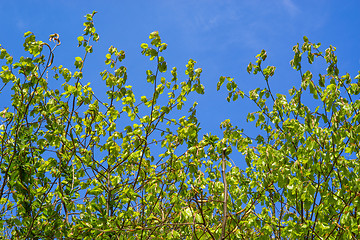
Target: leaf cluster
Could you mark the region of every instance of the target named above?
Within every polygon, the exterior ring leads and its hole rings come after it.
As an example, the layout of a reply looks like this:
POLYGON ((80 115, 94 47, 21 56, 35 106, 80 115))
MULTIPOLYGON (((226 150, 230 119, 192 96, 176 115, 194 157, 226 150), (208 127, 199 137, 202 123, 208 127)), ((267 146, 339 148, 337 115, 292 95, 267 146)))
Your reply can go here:
POLYGON ((179 74, 176 67, 170 69, 163 53, 167 47, 156 30, 149 35, 149 43, 141 43, 141 53, 153 63, 153 68, 145 70, 148 94, 137 98, 129 84, 124 52, 111 45, 104 59, 105 67, 98 77, 107 88, 105 100, 95 95, 90 83, 84 79, 83 70, 87 59, 94 50, 93 44, 100 40, 93 21, 94 13, 85 15, 84 33, 77 38, 79 47, 83 49, 84 55, 75 57, 74 66, 52 66, 55 49, 60 46, 60 36, 56 33, 49 36, 50 44, 37 40, 32 32, 25 33, 24 50, 28 53, 17 61, 1 46, 0 58, 4 61, 0 74, 4 89, 11 91, 11 105, 0 112, 0 220, 1 238, 8 239, 267 239, 359 239, 359 144, 360 74, 352 80, 349 74, 341 75, 337 65, 336 48, 331 46, 324 52, 320 52, 320 44, 313 44, 305 36, 303 45, 294 45, 294 59, 289 63, 300 75, 300 85, 289 90, 289 94, 275 94, 270 88, 271 78, 275 76, 275 66, 262 67, 268 53, 264 49, 256 57, 256 62, 248 65, 248 73, 261 75, 266 86, 244 93, 232 77, 221 77, 217 85, 218 91, 225 82, 229 102, 246 99, 255 103, 258 110, 248 114, 247 120, 254 123, 262 133, 252 138, 227 119, 221 123, 222 136, 200 133, 201 128, 196 115, 197 102, 188 102, 189 95, 205 93, 200 80, 202 69, 196 67, 196 61, 190 59, 186 65, 185 75, 179 74), (310 71, 303 71, 301 57, 305 54, 310 65, 317 59, 324 60, 327 65, 326 71, 318 75, 317 82, 310 71), (231 158, 235 151, 242 153, 247 164, 247 169, 240 169, 231 158), (302 98, 312 98, 314 105, 308 106, 303 103, 302 98), (55 89, 48 86, 48 81, 54 81, 55 89))

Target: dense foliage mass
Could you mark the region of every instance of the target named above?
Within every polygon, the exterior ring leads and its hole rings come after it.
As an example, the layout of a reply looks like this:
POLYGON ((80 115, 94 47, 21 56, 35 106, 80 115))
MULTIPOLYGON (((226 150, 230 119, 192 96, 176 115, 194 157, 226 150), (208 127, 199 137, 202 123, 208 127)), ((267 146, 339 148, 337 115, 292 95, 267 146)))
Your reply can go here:
POLYGON ((229 93, 228 102, 244 98, 254 102, 258 108, 247 116, 248 121, 255 121, 262 133, 255 138, 250 138, 228 120, 221 123, 222 137, 209 134, 200 137, 200 125, 196 116, 196 102, 184 104, 190 94, 204 94, 204 87, 200 82, 201 68, 195 68, 196 61, 190 59, 186 66, 185 77, 179 77, 175 67, 169 71, 162 53, 167 47, 156 31, 150 34, 151 44, 141 43, 142 54, 155 63, 154 69, 146 71, 147 81, 150 87, 148 95, 136 98, 131 86, 127 84, 127 68, 120 65, 126 54, 111 45, 105 61, 107 67, 100 75, 107 88, 107 100, 96 96, 83 74, 85 60, 93 50, 92 44, 100 39, 93 24, 94 13, 86 15, 84 34, 78 38, 79 47, 84 48, 84 56, 75 58, 75 70, 71 71, 64 66, 53 67, 54 49, 61 44, 58 33, 50 36, 51 44, 36 40, 34 33, 26 32, 24 47, 28 54, 17 61, 2 47, 0 57, 3 61, 0 77, 5 85, 1 88, 11 90, 11 105, 1 111, 0 142, 0 226, 2 239, 247 239, 359 239, 360 180, 359 176, 360 120, 360 74, 353 81, 348 73, 340 77, 334 46, 321 51, 320 44, 314 44, 304 37, 304 44, 292 47, 295 55, 290 65, 300 73, 299 86, 291 88, 288 95, 274 94, 270 89, 269 79, 274 75, 275 66, 262 67, 267 56, 264 49, 247 68, 249 73, 260 74, 267 87, 254 89, 247 94, 240 90, 233 78, 220 77, 218 91, 224 83, 229 93), (315 76, 301 67, 303 54, 311 64, 316 58, 326 61, 327 70, 315 76), (238 151, 245 155, 247 168, 243 170, 233 164, 230 158, 233 151, 238 151), (302 101, 304 97, 313 99, 312 106, 305 106, 302 101), (57 88, 50 88, 48 84, 50 80, 59 84, 57 88), (192 107, 187 111, 180 110, 187 105, 192 107))

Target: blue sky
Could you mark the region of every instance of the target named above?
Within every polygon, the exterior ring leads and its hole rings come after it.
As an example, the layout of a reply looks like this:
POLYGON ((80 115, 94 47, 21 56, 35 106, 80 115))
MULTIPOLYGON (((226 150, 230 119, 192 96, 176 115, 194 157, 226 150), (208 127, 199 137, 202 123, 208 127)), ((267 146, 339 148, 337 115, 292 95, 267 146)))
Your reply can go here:
MULTIPOLYGON (((360 69, 360 18, 359 13, 360 1, 356 0, 341 1, 323 0, 314 1, 276 0, 261 1, 221 0, 176 1, 172 0, 136 1, 103 1, 51 0, 15 1, 2 1, 0 8, 0 43, 17 60, 23 53, 23 34, 28 31, 34 32, 38 40, 47 41, 49 34, 58 33, 62 44, 55 52, 55 65, 64 65, 73 69, 74 57, 83 56, 82 50, 77 48, 77 37, 82 34, 84 15, 95 10, 99 12, 94 17, 96 30, 100 35, 100 42, 94 45, 94 53, 87 58, 84 82, 90 81, 97 91, 101 91, 102 87, 99 72, 105 69, 104 59, 108 48, 112 45, 127 52, 124 64, 128 69, 129 83, 141 94, 145 91, 145 69, 155 69, 141 53, 140 44, 148 41, 148 35, 153 31, 158 30, 162 39, 169 46, 165 54, 169 70, 175 65, 179 70, 180 78, 185 79, 185 65, 190 58, 198 61, 197 66, 203 68, 202 81, 206 88, 205 95, 194 98, 198 103, 198 115, 204 132, 220 133, 219 126, 220 122, 228 118, 241 128, 253 130, 252 125, 245 124, 245 117, 249 111, 256 111, 255 105, 248 101, 240 101, 233 103, 227 103, 225 90, 216 92, 216 84, 221 75, 234 77, 241 88, 246 91, 258 87, 265 87, 265 82, 247 73, 246 67, 250 61, 254 62, 254 56, 264 49, 269 53, 265 64, 277 66, 275 76, 270 80, 273 92, 286 93, 289 88, 300 85, 299 74, 291 68, 289 62, 293 56, 292 46, 301 41, 304 34, 313 42, 322 42, 322 51, 330 45, 336 46, 341 74, 349 73, 353 78, 360 69)), ((325 71, 322 64, 310 67, 316 77, 320 71, 325 71)), ((0 108, 5 107, 4 95, 0 95, 0 108)))

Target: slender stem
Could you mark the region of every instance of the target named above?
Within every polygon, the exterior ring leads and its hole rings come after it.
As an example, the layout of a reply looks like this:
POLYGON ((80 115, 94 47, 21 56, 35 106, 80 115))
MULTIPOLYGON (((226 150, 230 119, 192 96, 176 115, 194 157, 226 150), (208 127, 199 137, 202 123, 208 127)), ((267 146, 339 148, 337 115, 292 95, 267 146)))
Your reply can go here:
POLYGON ((226 172, 225 174, 226 166, 226 161, 225 157, 226 147, 224 147, 222 153, 222 174, 224 185, 224 195, 223 210, 223 214, 222 229, 222 233, 220 239, 221 240, 225 239, 226 222, 227 218, 227 203, 228 193, 227 189, 226 172))

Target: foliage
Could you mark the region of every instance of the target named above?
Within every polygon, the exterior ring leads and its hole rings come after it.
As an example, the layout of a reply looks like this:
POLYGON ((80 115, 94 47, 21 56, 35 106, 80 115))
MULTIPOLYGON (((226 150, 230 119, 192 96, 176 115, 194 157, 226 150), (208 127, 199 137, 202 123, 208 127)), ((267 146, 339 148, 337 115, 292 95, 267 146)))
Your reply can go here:
POLYGON ((78 45, 84 49, 84 56, 75 58, 75 70, 71 71, 64 66, 52 67, 55 48, 60 45, 59 34, 52 34, 49 40, 54 41, 53 48, 47 43, 36 40, 34 33, 26 32, 24 47, 30 57, 21 57, 18 62, 2 47, 0 58, 5 60, 0 75, 5 87, 11 87, 11 105, 1 112, 0 199, 0 225, 3 239, 237 239, 359 239, 359 167, 360 117, 359 112, 360 74, 353 81, 349 74, 340 77, 334 47, 330 46, 324 53, 319 50, 321 44, 312 44, 305 36, 303 45, 296 44, 293 49, 295 55, 290 65, 300 73, 301 86, 289 90, 289 95, 275 94, 270 90, 270 78, 275 74, 275 67, 262 65, 267 56, 264 50, 256 57, 256 64, 249 63, 248 73, 261 74, 267 87, 253 89, 247 94, 240 90, 232 77, 220 77, 218 89, 226 82, 228 101, 237 101, 239 96, 254 102, 259 109, 247 116, 248 121, 255 121, 262 133, 253 140, 227 119, 220 124, 224 136, 207 135, 200 136, 200 124, 196 117, 196 101, 187 112, 182 110, 190 94, 204 94, 204 88, 200 81, 202 68, 195 68, 196 61, 190 59, 186 66, 186 80, 180 81, 175 67, 168 72, 167 63, 161 54, 167 47, 157 32, 150 33, 151 44, 141 43, 141 53, 155 63, 155 69, 146 71, 146 78, 152 89, 148 96, 136 98, 131 86, 127 84, 127 67, 119 66, 125 58, 125 52, 111 46, 105 59, 107 69, 99 73, 107 88, 107 99, 101 99, 95 95, 89 83, 85 83, 83 69, 86 60, 99 38, 93 23, 94 13, 86 15, 84 34, 78 37, 78 45), (303 73, 302 57, 305 53, 310 64, 317 58, 324 59, 327 64, 326 72, 319 75, 316 83, 310 70, 303 73), (233 164, 230 158, 232 151, 238 151, 245 155, 247 167, 244 171, 233 164), (48 85, 49 78, 45 74, 51 70, 60 87, 52 89, 48 85), (312 98, 315 109, 303 104, 302 98, 312 98), (177 110, 185 115, 179 119, 177 110))

